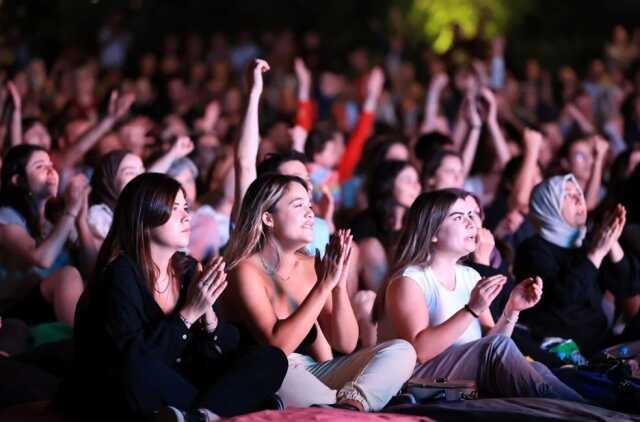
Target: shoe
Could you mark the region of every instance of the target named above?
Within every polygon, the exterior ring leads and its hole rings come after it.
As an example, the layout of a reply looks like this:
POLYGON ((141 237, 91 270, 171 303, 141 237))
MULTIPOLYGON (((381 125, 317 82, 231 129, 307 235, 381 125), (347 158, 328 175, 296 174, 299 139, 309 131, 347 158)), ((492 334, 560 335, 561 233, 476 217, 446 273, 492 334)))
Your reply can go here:
POLYGON ((286 406, 283 400, 276 394, 275 394, 270 397, 270 398, 266 400, 262 407, 265 409, 270 410, 285 410, 286 406))
POLYGON ((160 409, 156 415, 155 422, 207 422, 207 416, 198 410, 194 410, 186 412, 180 410, 172 406, 165 406, 160 409))

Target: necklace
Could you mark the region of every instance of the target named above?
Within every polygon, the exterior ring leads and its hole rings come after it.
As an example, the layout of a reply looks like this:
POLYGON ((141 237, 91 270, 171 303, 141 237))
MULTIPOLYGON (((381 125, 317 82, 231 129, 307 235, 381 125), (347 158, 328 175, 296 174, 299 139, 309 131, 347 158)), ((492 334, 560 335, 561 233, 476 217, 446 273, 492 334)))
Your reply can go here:
MULTIPOLYGON (((280 282, 286 282, 290 280, 291 276, 291 271, 287 278, 282 277, 278 274, 275 267, 269 267, 264 260, 261 254, 259 254, 259 257, 262 265, 265 271, 270 277, 275 279, 279 281, 280 282)), ((297 260, 295 264, 294 265, 294 269, 297 264, 297 260)))
POLYGON ((156 284, 154 284, 154 291, 159 294, 164 294, 168 289, 171 283, 170 280, 170 278, 168 278, 166 285, 163 289, 160 289, 160 290, 156 288, 156 284))

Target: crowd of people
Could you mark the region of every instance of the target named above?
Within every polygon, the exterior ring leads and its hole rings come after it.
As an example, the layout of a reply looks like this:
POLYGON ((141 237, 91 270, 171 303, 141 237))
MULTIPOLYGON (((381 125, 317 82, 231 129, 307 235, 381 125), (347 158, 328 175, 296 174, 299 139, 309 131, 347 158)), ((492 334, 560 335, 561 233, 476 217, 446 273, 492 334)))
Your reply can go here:
POLYGON ((348 53, 346 69, 323 65, 332 45, 316 33, 268 32, 255 39, 251 34, 167 35, 156 49, 130 54, 131 38, 125 30, 107 25, 100 30, 99 51, 83 55, 65 49, 51 63, 22 51, 19 64, 0 70, 0 148, 2 152, 0 194, 0 356, 17 354, 15 327, 60 321, 73 327, 74 361, 60 397, 78 412, 95 412, 96 407, 123 414, 188 416, 210 421, 269 407, 328 405, 360 411, 380 411, 411 376, 473 380, 483 397, 545 397, 581 402, 585 399, 551 372, 556 362, 539 347, 550 336, 573 340, 587 359, 608 346, 640 339, 640 209, 635 187, 640 181, 640 38, 618 25, 599 56, 585 70, 565 66, 553 72, 531 57, 521 75, 510 70, 504 37, 481 45, 459 42, 451 53, 440 57, 427 50, 412 57, 402 35, 391 36, 382 55, 359 47, 348 53))

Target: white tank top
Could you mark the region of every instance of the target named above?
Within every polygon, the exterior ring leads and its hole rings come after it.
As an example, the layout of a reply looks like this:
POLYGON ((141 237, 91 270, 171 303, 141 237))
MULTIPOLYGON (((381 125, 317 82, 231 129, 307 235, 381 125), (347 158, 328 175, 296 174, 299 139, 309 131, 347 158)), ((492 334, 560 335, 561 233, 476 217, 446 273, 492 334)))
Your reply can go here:
MULTIPOLYGON (((456 288, 452 291, 444 287, 436 278, 430 267, 410 266, 403 272, 402 276, 413 280, 423 292, 429 316, 429 326, 435 326, 441 324, 447 320, 466 305, 469 301, 471 291, 481 277, 474 269, 460 265, 456 265, 455 272, 456 288)), ((478 319, 474 320, 468 328, 453 344, 460 345, 482 338, 481 326, 478 319)), ((382 339, 388 339, 397 337, 393 331, 388 316, 385 316, 384 321, 380 326, 382 339)))

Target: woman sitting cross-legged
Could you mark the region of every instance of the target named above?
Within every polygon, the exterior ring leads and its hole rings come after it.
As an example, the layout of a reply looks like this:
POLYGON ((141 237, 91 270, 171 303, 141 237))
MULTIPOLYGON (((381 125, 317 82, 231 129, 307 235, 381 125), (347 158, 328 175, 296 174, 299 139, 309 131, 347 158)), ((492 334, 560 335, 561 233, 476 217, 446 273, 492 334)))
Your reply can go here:
POLYGON ((249 187, 243 201, 235 229, 226 252, 230 278, 229 287, 222 296, 222 310, 227 318, 245 328, 247 341, 269 344, 281 348, 289 357, 289 371, 278 394, 287 405, 303 407, 315 404, 331 404, 356 410, 380 410, 399 389, 411 374, 415 365, 415 350, 405 340, 395 340, 353 353, 358 339, 358 326, 348 295, 346 283, 352 239, 348 232, 339 231, 330 243, 322 259, 317 255, 315 259, 304 253, 304 247, 312 240, 314 215, 306 182, 298 177, 278 174, 269 174, 255 180, 249 187), (334 350, 346 356, 334 358, 334 350))
POLYGON ((474 222, 475 199, 467 192, 455 189, 445 189, 420 195, 409 210, 407 220, 399 241, 391 277, 379 291, 375 317, 379 320, 379 340, 401 338, 411 342, 415 347, 419 363, 413 374, 429 379, 442 378, 475 381, 480 394, 486 396, 516 396, 558 398, 581 401, 581 397, 555 377, 546 366, 536 362, 529 363, 509 337, 520 312, 535 305, 542 295, 542 279, 529 277, 512 290, 502 315, 495 324, 488 307, 504 286, 506 278, 500 275, 482 279, 474 269, 458 264, 459 260, 475 250, 478 228, 474 222))
POLYGON ((114 412, 119 412, 118 420, 152 416, 159 411, 178 420, 185 420, 180 409, 196 420, 216 420, 216 415, 227 417, 259 410, 281 385, 288 366, 285 355, 276 347, 263 347, 242 356, 237 351, 239 336, 235 327, 217 318, 213 305, 227 284, 223 260, 217 259, 202 269, 194 259, 177 251, 189 243, 191 220, 183 189, 177 181, 162 174, 148 173, 135 177, 122 191, 115 209, 113 222, 99 254, 95 278, 81 298, 76 315, 75 338, 75 366, 66 395, 85 417, 115 419, 114 412))

